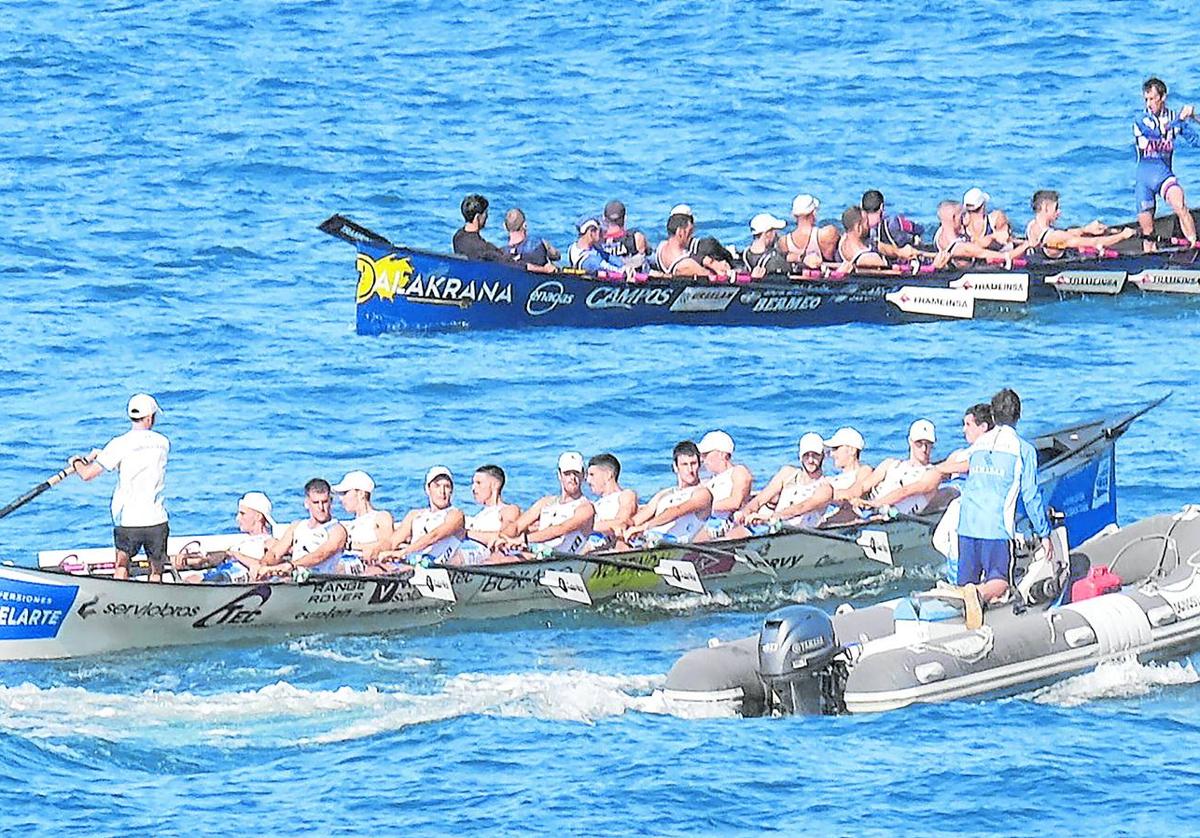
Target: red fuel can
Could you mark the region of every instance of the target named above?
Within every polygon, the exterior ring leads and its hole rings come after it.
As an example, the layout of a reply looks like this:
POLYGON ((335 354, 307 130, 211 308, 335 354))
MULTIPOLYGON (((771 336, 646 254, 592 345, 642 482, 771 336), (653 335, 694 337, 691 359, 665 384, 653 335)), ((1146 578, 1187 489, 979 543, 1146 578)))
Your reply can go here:
POLYGON ((1120 590, 1123 583, 1121 578, 1109 570, 1108 566, 1100 565, 1091 568, 1086 577, 1077 581, 1072 585, 1071 594, 1071 602, 1077 602, 1120 590))

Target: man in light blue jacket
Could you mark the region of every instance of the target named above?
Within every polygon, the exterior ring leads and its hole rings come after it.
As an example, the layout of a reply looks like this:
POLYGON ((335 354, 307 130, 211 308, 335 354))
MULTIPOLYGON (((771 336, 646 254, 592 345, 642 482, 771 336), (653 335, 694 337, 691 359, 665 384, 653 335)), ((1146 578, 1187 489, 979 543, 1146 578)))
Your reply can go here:
POLYGON ((962 490, 958 534, 959 559, 957 584, 978 584, 980 598, 986 603, 1003 597, 1007 591, 1013 557, 1017 504, 1019 498, 1036 535, 1044 539, 1048 550, 1050 526, 1037 479, 1037 453, 1033 445, 1018 435, 1014 428, 1021 415, 1020 398, 1013 390, 1005 388, 991 399, 994 427, 978 438, 966 451, 967 479, 962 490))

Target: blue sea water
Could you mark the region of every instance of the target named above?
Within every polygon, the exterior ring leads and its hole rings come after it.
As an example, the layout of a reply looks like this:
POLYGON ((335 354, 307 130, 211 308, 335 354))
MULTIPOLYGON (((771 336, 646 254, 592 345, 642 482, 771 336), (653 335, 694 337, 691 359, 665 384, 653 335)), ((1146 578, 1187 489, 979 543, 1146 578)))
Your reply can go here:
MULTIPOLYGON (((1165 77, 1177 106, 1200 94, 1196 4, 1182 0, 931 3, 492 3, 266 2, 121 4, 12 1, 0 22, 0 494, 15 496, 123 428, 124 399, 141 389, 158 396, 173 445, 168 496, 175 533, 227 530, 242 491, 269 491, 283 519, 301 515, 299 486, 310 476, 364 467, 377 478, 381 505, 401 511, 420 501, 420 474, 435 462, 465 475, 484 460, 503 463, 520 504, 550 490, 559 450, 615 450, 643 495, 668 482, 671 444, 723 426, 760 479, 788 458, 800 433, 854 423, 868 439, 868 460, 901 451, 910 419, 926 415, 938 424, 942 452, 954 445, 962 408, 1009 384, 1024 396, 1027 426, 1044 428, 1173 391, 1119 443, 1118 478, 1123 522, 1197 501, 1197 303, 1172 299, 1093 300, 1039 309, 1024 320, 808 331, 651 329, 365 337, 353 333, 353 251, 314 229, 336 210, 410 245, 446 248, 465 192, 483 191, 498 209, 523 206, 534 231, 566 247, 573 218, 620 196, 635 224, 654 232, 673 203, 690 202, 704 231, 739 243, 754 212, 785 213, 796 192, 817 194, 831 220, 868 188, 882 188, 893 208, 930 221, 937 201, 980 184, 1023 225, 1034 188, 1059 188, 1067 222, 1132 215, 1131 121, 1146 74, 1165 77)), ((381 637, 284 637, 272 643, 138 653, 0 668, 0 830, 19 832, 310 834, 570 833, 1099 834, 1193 833, 1200 774, 1191 759, 1200 699, 1193 662, 1118 665, 1036 694, 855 719, 685 720, 665 714, 654 692, 677 656, 711 637, 744 635, 776 601, 872 601, 895 586, 875 583, 734 598, 636 600, 600 610, 457 625, 381 637)), ((5 559, 31 565, 38 549, 107 543, 107 486, 68 482, 2 522, 5 559)), ((1184 148, 1175 170, 1199 189, 1200 155, 1184 148)))

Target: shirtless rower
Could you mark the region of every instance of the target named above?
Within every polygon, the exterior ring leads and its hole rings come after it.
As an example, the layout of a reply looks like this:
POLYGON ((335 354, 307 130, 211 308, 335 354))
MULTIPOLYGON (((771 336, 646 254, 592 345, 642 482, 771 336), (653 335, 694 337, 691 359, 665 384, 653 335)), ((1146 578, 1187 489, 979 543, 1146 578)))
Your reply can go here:
POLYGON ((733 538, 766 532, 771 523, 783 523, 790 526, 808 528, 818 524, 833 499, 833 487, 822 471, 826 445, 820 434, 809 432, 800 437, 798 449, 800 466, 785 465, 778 470, 769 483, 740 510, 734 514, 734 521, 742 526, 733 528, 728 535, 733 538))
POLYGON ((752 278, 758 279, 770 274, 786 274, 790 272, 789 262, 777 248, 778 232, 786 226, 785 222, 768 213, 759 213, 752 218, 749 225, 753 240, 742 252, 741 256, 743 267, 751 274, 752 278))
POLYGON ((796 224, 794 229, 779 239, 778 247, 790 263, 800 263, 804 268, 819 269, 824 261, 834 261, 838 238, 836 227, 831 224, 819 228, 817 223, 818 199, 808 194, 800 194, 795 197, 792 203, 791 212, 796 224))
POLYGON ((933 423, 925 419, 918 419, 911 424, 908 435, 909 453, 908 459, 887 458, 874 471, 864 485, 868 497, 857 502, 858 506, 876 509, 889 506, 904 514, 920 512, 932 497, 932 492, 922 491, 924 485, 923 479, 936 470, 931 461, 931 455, 937 439, 933 423))
POLYGON ((417 561, 428 563, 448 562, 453 559, 465 534, 465 518, 463 512, 453 505, 453 477, 448 467, 435 465, 426 472, 424 483, 428 502, 427 506, 410 510, 395 529, 380 557, 380 567, 385 571, 395 570, 397 562, 410 563, 417 561))
POLYGON ((580 551, 593 529, 595 514, 594 506, 582 493, 584 465, 582 454, 569 450, 559 456, 557 473, 560 486, 560 494, 543 496, 520 516, 512 527, 512 533, 497 540, 498 549, 531 547, 539 551, 557 551, 573 553, 580 551))
POLYGON ((694 239, 695 223, 691 208, 685 204, 679 204, 672 208, 666 224, 668 238, 660 243, 655 253, 655 260, 663 273, 673 277, 711 277, 728 274, 730 267, 728 262, 709 254, 702 255, 696 252, 697 243, 694 239))
POLYGON ((323 478, 313 478, 304 485, 304 505, 310 517, 289 524, 274 543, 265 552, 257 575, 259 579, 271 576, 285 576, 302 569, 310 573, 333 574, 355 569, 360 563, 351 568, 342 561, 348 533, 344 526, 333 517, 331 485, 323 478))
POLYGON ((248 492, 238 500, 235 521, 243 538, 223 553, 205 556, 196 556, 180 553, 174 560, 175 568, 182 571, 179 578, 186 583, 242 583, 257 578, 266 551, 275 541, 273 532, 276 525, 272 517, 272 502, 263 492, 248 492))
POLYGON ((703 466, 711 476, 701 483, 712 493, 712 510, 704 528, 694 540, 699 542, 722 537, 731 527, 733 514, 745 505, 752 491, 753 476, 747 466, 732 461, 735 445, 732 437, 724 431, 714 430, 705 434, 698 446, 703 466))
POLYGON ((1124 228, 1112 233, 1108 227, 1097 219, 1082 227, 1061 229, 1054 226, 1060 215, 1059 192, 1052 190, 1038 190, 1032 195, 1031 206, 1035 215, 1026 227, 1026 237, 1032 248, 1039 249, 1049 260, 1063 257, 1065 249, 1096 248, 1106 248, 1137 235, 1133 228, 1124 228))
POLYGON ((601 453, 590 458, 587 465, 586 480, 596 499, 593 503, 595 514, 592 533, 583 552, 591 552, 612 547, 626 527, 630 526, 637 509, 637 493, 632 489, 622 487, 619 482, 621 468, 619 460, 610 453, 601 453))
POLYGON ((696 443, 686 440, 675 444, 672 453, 672 468, 678 478, 675 485, 661 490, 637 510, 631 526, 622 531, 625 544, 653 546, 664 541, 682 543, 691 542, 712 512, 713 496, 709 489, 701 484, 699 475, 701 456, 696 443))
POLYGON ((394 531, 394 519, 390 512, 373 508, 371 496, 376 487, 372 478, 364 471, 354 470, 349 472, 332 488, 332 492, 339 495, 343 508, 355 517, 344 523, 347 533, 346 551, 358 554, 367 563, 373 562, 394 531))
POLYGON ((845 232, 838 243, 837 253, 841 261, 840 270, 844 273, 853 273, 860 268, 889 268, 889 262, 884 256, 872 249, 866 240, 869 229, 866 214, 859 206, 846 208, 842 216, 842 222, 845 232))

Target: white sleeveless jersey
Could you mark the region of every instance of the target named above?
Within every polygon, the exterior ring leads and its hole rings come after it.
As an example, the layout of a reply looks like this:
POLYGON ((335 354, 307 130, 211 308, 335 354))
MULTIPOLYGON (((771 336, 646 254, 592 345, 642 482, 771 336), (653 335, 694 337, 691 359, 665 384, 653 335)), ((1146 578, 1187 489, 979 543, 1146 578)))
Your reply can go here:
POLYGON ((360 552, 363 546, 377 541, 376 523, 379 516, 383 514, 380 510, 375 510, 365 515, 357 516, 352 520, 343 524, 348 534, 346 552, 360 552))
MULTIPOLYGON (((781 491, 776 507, 777 510, 782 510, 790 506, 801 503, 809 499, 819 487, 829 481, 823 477, 813 481, 808 481, 800 479, 808 476, 802 470, 798 470, 798 477, 786 484, 781 491)), ((784 521, 791 526, 810 528, 816 526, 823 516, 825 509, 819 508, 784 521)))
POLYGON ((595 521, 610 520, 615 519, 620 510, 620 497, 623 490, 618 489, 597 499, 593 503, 595 511, 595 521))
POLYGON ((479 512, 471 516, 467 516, 465 528, 469 530, 478 530, 488 532, 499 532, 502 528, 502 504, 481 507, 479 512))
POLYGON ((842 472, 832 477, 826 478, 835 491, 841 491, 846 490, 852 487, 856 481, 857 471, 850 471, 846 472, 842 472))
MULTIPOLYGON (((428 509, 422 510, 414 516, 412 527, 412 541, 416 541, 444 523, 447 516, 454 506, 438 510, 428 509)), ((437 562, 447 561, 459 547, 461 540, 457 535, 452 534, 426 547, 421 551, 423 555, 427 555, 437 562)))
MULTIPOLYGON (((562 523, 573 517, 581 504, 588 502, 586 498, 582 497, 563 503, 555 503, 547 505, 541 512, 539 518, 539 531, 562 523)), ((581 547, 591 533, 591 524, 569 532, 557 538, 538 544, 547 549, 574 552, 581 547)))
MULTIPOLYGON (((718 503, 731 497, 734 487, 733 473, 735 468, 731 467, 701 483, 712 492, 714 507, 718 503)), ((717 513, 714 509, 713 514, 728 518, 733 512, 717 513)))
MULTIPOLYGON (((326 541, 331 531, 340 522, 331 518, 327 523, 310 526, 309 518, 297 523, 293 532, 292 557, 299 558, 305 556, 322 546, 326 541)), ((318 564, 309 568, 310 572, 322 574, 339 573, 343 552, 339 550, 318 564)))
MULTIPOLYGON (((925 465, 909 460, 890 459, 885 461, 888 468, 883 478, 871 494, 872 499, 878 499, 901 487, 906 486, 923 477, 932 469, 933 465, 925 465)), ((932 496, 928 494, 918 494, 904 499, 894 506, 899 512, 907 514, 923 508, 932 496)))
POLYGON ((272 538, 271 533, 265 533, 261 534, 248 535, 240 542, 232 547, 232 551, 244 555, 255 560, 261 560, 265 554, 267 541, 272 538))
MULTIPOLYGON (((679 542, 689 543, 698 531, 704 526, 706 518, 702 518, 693 512, 681 516, 671 523, 656 527, 652 527, 649 531, 672 537, 679 542)), ((668 508, 682 504, 690 498, 696 487, 690 486, 677 488, 663 495, 655 509, 655 515, 660 514, 668 508)))

